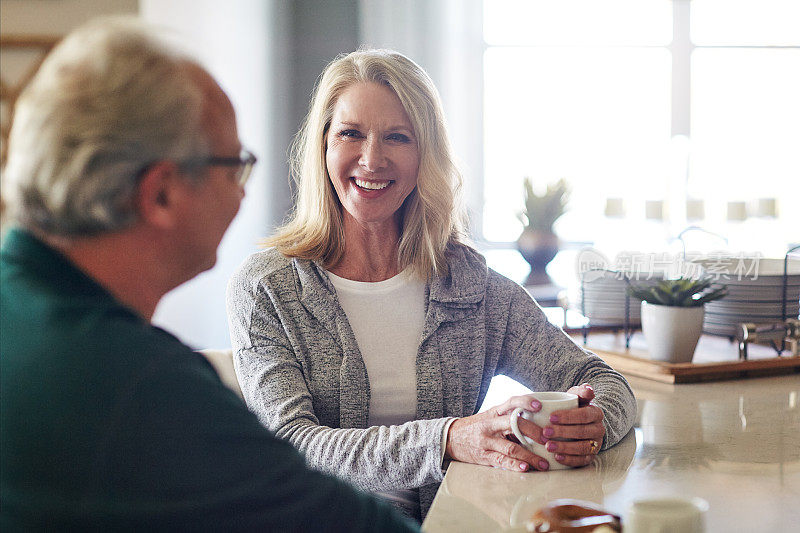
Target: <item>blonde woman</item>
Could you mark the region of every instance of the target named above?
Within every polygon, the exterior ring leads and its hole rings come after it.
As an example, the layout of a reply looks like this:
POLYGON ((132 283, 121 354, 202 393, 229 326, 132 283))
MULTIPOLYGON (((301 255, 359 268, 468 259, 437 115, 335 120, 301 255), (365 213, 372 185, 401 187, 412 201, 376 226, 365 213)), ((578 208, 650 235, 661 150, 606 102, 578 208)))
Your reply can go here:
POLYGON ((547 470, 550 464, 513 441, 508 415, 516 406, 538 411, 540 405, 527 396, 514 397, 485 413, 477 414, 493 376, 503 373, 535 390, 570 390, 581 396, 581 407, 561 413, 559 421, 543 429, 521 418, 522 431, 543 443, 557 437, 575 438, 572 442, 549 441, 560 462, 572 466, 586 466, 598 450, 616 444, 631 428, 635 412, 634 398, 624 378, 549 323, 525 289, 487 268, 483 257, 466 244, 463 211, 459 200, 460 176, 454 165, 438 93, 428 75, 411 60, 393 51, 365 49, 337 58, 326 68, 318 84, 308 116, 295 141, 292 164, 299 193, 292 218, 267 241, 269 248, 250 257, 229 283, 228 306, 237 373, 248 405, 267 427, 302 451, 309 464, 379 493, 419 520, 426 514, 449 459, 519 470, 547 470))

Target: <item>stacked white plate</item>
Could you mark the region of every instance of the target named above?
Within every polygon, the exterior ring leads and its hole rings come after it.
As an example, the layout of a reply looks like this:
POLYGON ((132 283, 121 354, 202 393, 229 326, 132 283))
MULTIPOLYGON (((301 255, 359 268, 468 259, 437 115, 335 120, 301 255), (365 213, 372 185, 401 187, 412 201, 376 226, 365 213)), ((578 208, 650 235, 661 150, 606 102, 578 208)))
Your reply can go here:
MULTIPOLYGON (((592 271, 584 274, 583 283, 583 291, 579 290, 574 308, 589 318, 589 326, 609 326, 625 324, 625 310, 627 291, 628 286, 622 274, 606 271, 592 271)), ((628 296, 629 308, 629 325, 636 326, 641 325, 641 300, 628 296)), ((655 285, 663 278, 663 274, 646 274, 639 273, 635 275, 627 274, 631 282, 637 285, 655 285)))
MULTIPOLYGON (((739 329, 739 324, 744 322, 767 323, 779 321, 784 318, 784 259, 750 259, 743 261, 737 258, 729 260, 705 259, 696 261, 704 267, 706 274, 717 278, 714 288, 724 283, 728 288, 728 293, 724 298, 705 304, 704 333, 734 337, 739 329)), ((785 310, 787 318, 797 318, 800 311, 800 259, 791 258, 788 263, 785 310)))

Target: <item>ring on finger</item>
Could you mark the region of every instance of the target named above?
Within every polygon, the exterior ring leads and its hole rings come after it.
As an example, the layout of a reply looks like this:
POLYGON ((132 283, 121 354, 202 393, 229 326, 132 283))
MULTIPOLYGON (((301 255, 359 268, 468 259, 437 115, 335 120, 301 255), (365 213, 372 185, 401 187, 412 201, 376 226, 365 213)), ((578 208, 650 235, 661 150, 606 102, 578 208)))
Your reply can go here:
POLYGON ((591 445, 590 450, 590 454, 594 455, 598 453, 600 446, 600 444, 595 440, 591 440, 590 445, 591 445))

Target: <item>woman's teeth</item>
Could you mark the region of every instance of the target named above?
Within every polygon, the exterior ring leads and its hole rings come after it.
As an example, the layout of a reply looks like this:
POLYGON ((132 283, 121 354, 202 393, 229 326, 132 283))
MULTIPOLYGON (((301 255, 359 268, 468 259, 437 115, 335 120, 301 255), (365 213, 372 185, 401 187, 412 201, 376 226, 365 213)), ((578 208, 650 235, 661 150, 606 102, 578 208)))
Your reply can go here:
POLYGON ((391 181, 384 181, 376 182, 366 181, 354 178, 356 185, 360 187, 365 189, 376 190, 384 189, 390 185, 391 181))

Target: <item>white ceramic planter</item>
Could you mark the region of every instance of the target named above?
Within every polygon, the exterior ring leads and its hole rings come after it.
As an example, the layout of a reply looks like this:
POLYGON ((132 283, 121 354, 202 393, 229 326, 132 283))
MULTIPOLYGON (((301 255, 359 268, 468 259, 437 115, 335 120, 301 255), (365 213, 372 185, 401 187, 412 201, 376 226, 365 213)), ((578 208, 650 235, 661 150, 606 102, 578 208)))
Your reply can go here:
POLYGON ((675 363, 691 363, 697 343, 702 332, 704 313, 704 307, 679 307, 650 304, 642 300, 641 309, 642 330, 648 347, 649 357, 654 360, 675 363))

